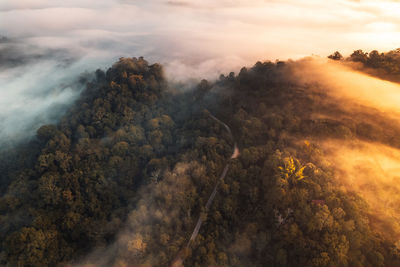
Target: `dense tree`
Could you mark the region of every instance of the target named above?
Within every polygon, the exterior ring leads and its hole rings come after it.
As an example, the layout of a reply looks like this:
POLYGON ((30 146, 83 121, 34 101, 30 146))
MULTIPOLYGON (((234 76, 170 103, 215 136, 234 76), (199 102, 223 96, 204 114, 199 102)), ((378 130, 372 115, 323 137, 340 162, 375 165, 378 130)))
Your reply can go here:
POLYGON ((337 51, 332 54, 327 57, 334 60, 339 60, 343 59, 343 57, 340 53, 340 52, 337 51))
MULTIPOLYGON (((348 61, 360 63, 365 68, 361 70, 375 76, 392 81, 400 82, 400 49, 396 49, 385 53, 381 53, 376 50, 372 50, 371 52, 365 52, 361 50, 356 50, 348 57, 345 59, 348 61)), ((338 51, 327 57, 334 60, 342 59, 341 54, 338 51)), ((360 69, 357 65, 356 69, 360 69)))
MULTIPOLYGON (((212 84, 205 80, 192 90, 178 92, 166 84, 160 64, 151 65, 142 58, 122 58, 105 72, 98 70, 77 101, 57 124, 39 127, 35 140, 1 155, 0 165, 2 184, 0 200, 0 264, 12 266, 55 266, 80 261, 100 266, 168 266, 178 254, 183 256, 185 266, 394 266, 400 265, 398 248, 373 228, 365 201, 355 193, 344 192, 340 184, 334 183, 335 171, 325 159, 318 142, 327 139, 353 139, 370 140, 399 148, 394 138, 400 130, 391 120, 371 111, 359 114, 361 119, 374 115, 373 120, 354 121, 343 119, 352 115, 333 102, 314 100, 329 97, 312 85, 301 87, 290 78, 290 62, 257 62, 253 68, 243 68, 238 75, 231 73, 212 84), (214 203, 207 212, 204 207, 225 165, 229 161, 231 167, 227 176, 221 183, 214 203), (210 117, 208 110, 229 125, 242 153, 238 159, 230 159, 234 142, 225 128, 210 117), (194 243, 186 249, 187 242, 199 216, 205 220, 194 243), (330 115, 331 119, 315 119, 316 113, 330 115), (9 155, 15 155, 16 161, 5 161, 9 155)), ((372 67, 394 70, 392 62, 400 58, 398 51, 381 54, 374 51, 368 54, 358 50, 349 58, 372 67)), ((342 59, 337 51, 331 59, 342 59)))

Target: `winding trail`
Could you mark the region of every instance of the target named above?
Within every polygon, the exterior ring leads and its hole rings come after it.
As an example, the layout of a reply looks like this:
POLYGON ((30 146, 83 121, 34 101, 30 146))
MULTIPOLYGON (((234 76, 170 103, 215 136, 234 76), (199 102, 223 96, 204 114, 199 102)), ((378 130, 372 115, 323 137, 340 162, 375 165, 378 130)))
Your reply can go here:
MULTIPOLYGON (((235 140, 232 134, 230 127, 210 113, 208 115, 217 122, 225 127, 228 132, 230 137, 234 143, 233 152, 231 157, 226 164, 207 202, 205 208, 205 212, 207 213, 216 195, 218 187, 221 182, 225 177, 230 167, 230 160, 236 158, 241 154, 238 148, 235 140)), ((183 262, 185 259, 185 255, 184 250, 190 248, 190 247, 194 241, 198 234, 200 229, 203 222, 203 216, 200 214, 199 218, 192 234, 185 248, 179 252, 177 256, 172 263, 170 267, 178 267, 183 266, 183 262)))

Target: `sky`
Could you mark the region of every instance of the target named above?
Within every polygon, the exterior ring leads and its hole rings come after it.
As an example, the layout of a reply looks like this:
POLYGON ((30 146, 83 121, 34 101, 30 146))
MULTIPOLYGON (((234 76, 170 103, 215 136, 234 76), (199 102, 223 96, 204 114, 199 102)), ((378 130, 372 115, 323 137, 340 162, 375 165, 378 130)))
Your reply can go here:
POLYGON ((23 43, 32 44, 44 49, 64 49, 78 58, 86 57, 105 65, 122 56, 144 56, 150 60, 169 64, 174 68, 193 69, 191 75, 207 75, 212 66, 221 72, 246 64, 252 64, 258 60, 293 59, 314 54, 325 56, 336 50, 347 54, 356 49, 388 51, 399 47, 400 1, 352 0, 332 0, 328 1, 310 0, 178 0, 148 0, 144 1, 128 0, 71 0, 67 1, 53 0, 2 0, 0 4, 0 34, 23 43))
POLYGON ((312 0, 156 0, 17 0, 1 0, 0 6, 0 39, 0 139, 28 134, 31 126, 52 121, 54 107, 73 101, 79 91, 72 82, 80 73, 108 67, 120 57, 144 56, 148 61, 164 63, 169 80, 183 80, 191 78, 204 78, 213 79, 221 74, 239 70, 243 66, 252 66, 256 61, 296 59, 311 55, 319 55, 324 57, 337 50, 348 56, 355 49, 387 51, 400 47, 400 16, 400 2, 387 0, 332 0, 328 1, 312 0))

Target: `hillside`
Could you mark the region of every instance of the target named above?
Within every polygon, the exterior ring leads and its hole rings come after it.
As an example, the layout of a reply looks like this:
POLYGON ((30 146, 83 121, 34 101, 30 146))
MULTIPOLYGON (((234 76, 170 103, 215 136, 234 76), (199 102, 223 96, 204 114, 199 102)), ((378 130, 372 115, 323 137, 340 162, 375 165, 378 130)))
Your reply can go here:
MULTIPOLYGON (((57 124, 40 126, 35 138, 1 154, 0 186, 0 264, 11 266, 86 266, 169 266, 179 253, 184 259, 183 266, 400 266, 400 227, 394 220, 399 213, 378 214, 379 202, 367 197, 365 192, 372 192, 382 184, 365 185, 358 188, 341 178, 350 174, 334 154, 345 146, 357 149, 365 144, 384 146, 393 150, 400 149, 400 129, 396 118, 375 107, 332 96, 322 83, 298 79, 299 72, 306 74, 309 62, 257 62, 252 68, 244 68, 237 74, 222 75, 216 82, 201 81, 193 90, 168 83, 159 64, 150 64, 142 58, 122 58, 105 72, 98 70, 80 97, 57 124), (228 160, 231 168, 219 186, 218 193, 207 213, 204 207, 228 160), (210 113, 229 126, 241 152, 239 158, 231 159, 233 142, 224 126, 213 119, 210 113), (184 249, 200 215, 205 221, 191 247, 184 249)), ((388 205, 390 211, 400 204, 400 200, 395 196, 388 205)), ((359 177, 372 173, 371 169, 357 169, 359 177)), ((395 185, 387 195, 394 196, 399 192, 395 185)))

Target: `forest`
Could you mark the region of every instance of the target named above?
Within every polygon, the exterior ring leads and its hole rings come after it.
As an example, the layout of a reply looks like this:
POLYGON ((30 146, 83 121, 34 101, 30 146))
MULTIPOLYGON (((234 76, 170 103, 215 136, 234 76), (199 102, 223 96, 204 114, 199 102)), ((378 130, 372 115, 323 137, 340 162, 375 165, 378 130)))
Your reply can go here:
MULTIPOLYGON (((328 94, 321 84, 299 82, 293 74, 299 67, 295 61, 258 62, 250 68, 243 67, 240 72, 221 75, 217 81, 203 80, 191 89, 168 81, 160 64, 152 64, 141 58, 122 58, 106 71, 97 70, 77 100, 56 124, 38 126, 36 136, 13 147, 0 150, 0 266, 170 266, 178 255, 182 255, 184 266, 400 266, 400 236, 397 228, 388 235, 368 200, 356 191, 349 190, 338 177, 343 175, 330 158, 325 142, 363 142, 383 145, 400 150, 400 127, 396 120, 374 108, 354 104, 350 111, 344 103, 328 94), (227 162, 230 167, 209 210, 204 210, 207 201, 227 162), (213 120, 211 114, 228 125, 240 150, 239 158, 231 159, 233 141, 224 126, 213 120), (204 221, 197 237, 190 247, 186 246, 200 215, 204 221)), ((329 60, 357 71, 392 82, 400 81, 400 49, 385 53, 356 51, 345 59, 338 51, 329 56, 329 60)))

